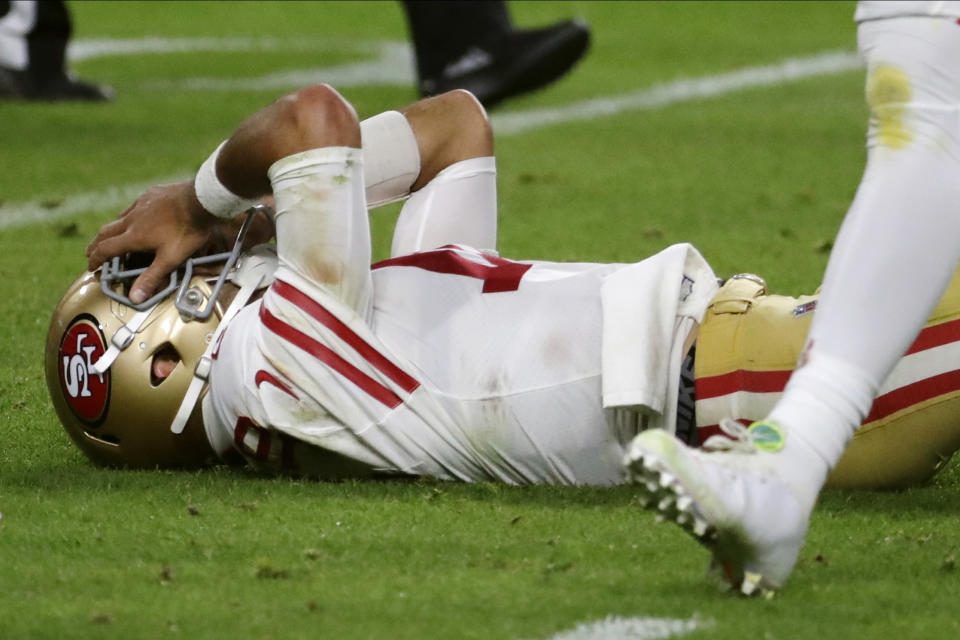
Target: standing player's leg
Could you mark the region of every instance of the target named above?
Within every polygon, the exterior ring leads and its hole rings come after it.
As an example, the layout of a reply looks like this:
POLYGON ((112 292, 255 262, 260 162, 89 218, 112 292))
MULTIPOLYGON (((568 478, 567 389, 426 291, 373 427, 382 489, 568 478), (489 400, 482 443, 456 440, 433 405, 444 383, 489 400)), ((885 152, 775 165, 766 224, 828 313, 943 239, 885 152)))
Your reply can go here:
POLYGON ((952 20, 905 18, 863 23, 859 30, 860 48, 868 63, 866 94, 871 113, 867 165, 859 190, 840 232, 826 272, 820 305, 797 369, 769 419, 791 431, 783 453, 813 452, 819 464, 807 475, 796 478, 817 490, 868 413, 881 384, 910 346, 944 292, 960 260, 960 121, 960 26, 952 20))
POLYGON ((880 384, 912 342, 947 285, 960 257, 960 180, 960 67, 960 27, 953 20, 909 18, 867 22, 859 28, 860 45, 868 63, 867 99, 871 110, 868 163, 861 186, 841 231, 826 273, 823 299, 805 351, 782 399, 766 421, 754 424, 744 436, 740 452, 707 454, 687 451, 655 434, 640 434, 627 462, 638 478, 653 485, 651 492, 678 495, 699 524, 695 532, 745 593, 760 587, 778 587, 792 571, 818 491, 869 409, 880 384), (656 490, 658 478, 665 487, 656 490))
POLYGON ((509 97, 545 86, 563 76, 585 53, 589 45, 589 27, 579 20, 566 20, 538 29, 514 29, 506 3, 500 0, 466 1, 452 2, 433 0, 405 0, 403 4, 408 20, 415 52, 419 89, 423 96, 437 95, 456 89, 468 89, 488 108, 509 97))
POLYGON ((73 100, 102 101, 112 99, 112 89, 80 81, 66 71, 66 48, 72 29, 69 10, 62 0, 15 0, 0 2, 0 100, 7 98, 43 101, 73 100))

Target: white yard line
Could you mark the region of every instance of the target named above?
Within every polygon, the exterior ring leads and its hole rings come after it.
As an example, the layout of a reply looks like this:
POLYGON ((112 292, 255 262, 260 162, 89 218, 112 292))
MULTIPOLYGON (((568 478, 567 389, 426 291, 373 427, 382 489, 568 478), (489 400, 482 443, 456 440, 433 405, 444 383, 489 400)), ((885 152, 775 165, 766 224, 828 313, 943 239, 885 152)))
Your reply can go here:
POLYGON ((372 49, 369 42, 364 46, 353 45, 344 47, 347 51, 369 54, 370 59, 336 66, 308 68, 275 72, 259 76, 235 78, 197 77, 174 80, 158 80, 145 83, 145 88, 166 91, 286 91, 321 82, 340 88, 364 86, 413 86, 415 82, 413 53, 409 45, 401 42, 380 41, 372 49))
MULTIPOLYGON (((184 79, 160 79, 147 81, 142 85, 149 90, 184 91, 288 90, 323 81, 341 88, 360 86, 410 86, 415 83, 413 50, 408 43, 401 41, 375 40, 353 40, 333 38, 273 38, 269 37, 187 38, 146 37, 137 39, 106 39, 84 40, 70 43, 67 57, 74 62, 109 56, 156 54, 209 51, 216 52, 297 51, 340 51, 368 59, 340 65, 300 69, 266 74, 261 76, 236 78, 196 77, 184 79)), ((305 54, 303 62, 308 62, 310 57, 305 54)))
POLYGON ((695 617, 686 620, 666 618, 633 617, 627 618, 609 616, 602 620, 579 624, 575 628, 560 632, 547 640, 664 640, 688 634, 696 630, 714 626, 711 621, 702 621, 695 617))
POLYGON ((120 39, 116 38, 84 39, 72 41, 68 44, 67 57, 72 63, 103 57, 209 51, 213 52, 258 51, 346 51, 360 53, 377 54, 384 46, 401 45, 410 48, 401 41, 384 41, 313 37, 289 37, 279 38, 259 36, 175 38, 149 36, 140 38, 120 39))
POLYGON ((59 200, 55 198, 47 198, 18 203, 0 204, 0 229, 38 224, 68 218, 90 212, 112 209, 119 213, 128 206, 147 188, 153 185, 179 181, 190 177, 189 172, 179 175, 160 178, 146 182, 106 188, 101 190, 75 194, 59 200))
POLYGON ((776 86, 811 77, 830 75, 857 69, 862 65, 856 54, 843 51, 829 51, 801 58, 789 58, 776 64, 745 68, 730 72, 696 78, 681 78, 622 95, 601 97, 562 106, 496 114, 491 119, 497 136, 512 135, 563 123, 607 117, 628 111, 651 110, 679 103, 709 98, 757 87, 776 86))
MULTIPOLYGON (((694 78, 681 78, 629 93, 585 100, 562 106, 501 113, 492 116, 493 128, 497 137, 511 136, 569 122, 594 120, 632 111, 657 109, 671 105, 714 97, 752 88, 777 86, 803 79, 834 74, 857 69, 860 65, 858 57, 850 52, 827 51, 801 58, 790 58, 775 64, 744 68, 730 72, 694 78)), ((126 206, 148 185, 171 180, 167 178, 67 196, 55 203, 46 198, 0 205, 0 229, 37 224, 70 217, 95 210, 120 209, 126 206)), ((339 84, 381 84, 388 74, 398 70, 397 63, 401 54, 397 43, 381 42, 378 46, 379 58, 369 63, 359 63, 327 68, 325 77, 312 75, 318 70, 285 72, 253 79, 229 81, 252 83, 242 88, 260 87, 255 82, 274 82, 277 88, 288 86, 286 82, 297 78, 295 85, 325 79, 340 80, 339 84), (309 78, 298 74, 311 74, 309 78)), ((184 80, 181 88, 200 79, 184 80)))

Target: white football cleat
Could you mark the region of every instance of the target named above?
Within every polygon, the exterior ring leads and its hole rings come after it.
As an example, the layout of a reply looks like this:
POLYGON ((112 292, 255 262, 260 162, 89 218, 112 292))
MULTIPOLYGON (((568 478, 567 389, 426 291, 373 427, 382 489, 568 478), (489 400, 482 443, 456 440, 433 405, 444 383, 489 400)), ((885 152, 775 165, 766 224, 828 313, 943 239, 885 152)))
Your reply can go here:
POLYGON ((790 482, 788 469, 797 465, 784 464, 784 454, 776 453, 783 445, 783 433, 777 426, 767 422, 754 423, 749 430, 732 421, 724 421, 723 427, 737 439, 710 439, 705 445, 724 450, 705 451, 689 448, 668 432, 656 429, 642 432, 631 443, 625 461, 628 479, 636 484, 646 507, 657 511, 664 519, 674 522, 712 552, 713 558, 709 573, 720 577, 744 594, 771 596, 789 576, 804 540, 818 487, 807 488, 803 482, 790 482))

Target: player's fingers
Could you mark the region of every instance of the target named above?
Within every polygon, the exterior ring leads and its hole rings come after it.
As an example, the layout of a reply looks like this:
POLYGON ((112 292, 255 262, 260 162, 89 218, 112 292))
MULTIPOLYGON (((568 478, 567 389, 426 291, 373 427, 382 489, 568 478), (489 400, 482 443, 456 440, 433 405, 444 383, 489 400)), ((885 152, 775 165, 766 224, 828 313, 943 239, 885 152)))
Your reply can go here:
POLYGON ((147 299, 155 293, 161 283, 177 265, 179 262, 172 262, 164 256, 158 254, 149 267, 134 281, 129 294, 130 300, 135 304, 139 304, 147 299))
POLYGON ((92 271, 111 258, 134 251, 153 249, 153 245, 144 239, 129 233, 123 233, 101 240, 93 245, 88 256, 88 269, 92 271))
POLYGON ((124 210, 118 215, 118 219, 121 219, 127 216, 134 208, 138 204, 139 198, 132 203, 124 210))
POLYGON ((127 227, 127 222, 121 219, 113 221, 104 225, 99 229, 97 234, 86 248, 85 253, 89 258, 99 243, 108 238, 116 236, 124 232, 127 227))

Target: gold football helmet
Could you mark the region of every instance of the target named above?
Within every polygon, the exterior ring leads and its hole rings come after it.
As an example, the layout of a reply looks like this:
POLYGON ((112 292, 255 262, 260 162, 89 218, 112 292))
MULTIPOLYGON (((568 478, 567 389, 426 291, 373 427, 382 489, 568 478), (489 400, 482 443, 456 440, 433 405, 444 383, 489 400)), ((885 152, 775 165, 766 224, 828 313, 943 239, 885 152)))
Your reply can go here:
MULTIPOLYGON (((196 467, 213 457, 200 416, 199 402, 194 406, 186 427, 180 435, 171 432, 171 425, 193 377, 194 369, 219 323, 222 309, 219 304, 205 321, 184 321, 171 295, 150 307, 140 326, 131 332, 127 327, 141 312, 105 295, 101 285, 102 270, 86 273, 71 285, 54 312, 46 341, 45 368, 48 388, 59 419, 77 446, 95 463, 110 466, 147 467, 196 467), (111 344, 120 345, 124 335, 131 335, 129 342, 105 371, 96 371, 95 366, 107 353, 111 344), (154 358, 164 356, 180 360, 166 378, 158 378, 153 371, 154 358)), ((203 278, 196 276, 189 283, 190 297, 203 296, 208 300, 212 290, 203 278)))
POLYGON ((256 291, 269 283, 276 265, 275 252, 261 244, 239 257, 246 233, 256 213, 267 208, 257 207, 250 211, 231 251, 189 260, 170 276, 168 285, 150 299, 135 305, 128 296, 129 285, 146 269, 130 263, 137 257, 115 258, 96 271, 85 273, 69 287, 53 314, 46 342, 45 369, 48 389, 60 421, 77 446, 96 464, 137 468, 198 467, 215 458, 202 422, 200 404, 212 363, 214 345, 223 328, 256 291), (228 308, 219 299, 229 279, 238 288, 228 308), (219 274, 209 278, 195 273, 219 262, 219 274))

